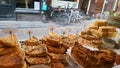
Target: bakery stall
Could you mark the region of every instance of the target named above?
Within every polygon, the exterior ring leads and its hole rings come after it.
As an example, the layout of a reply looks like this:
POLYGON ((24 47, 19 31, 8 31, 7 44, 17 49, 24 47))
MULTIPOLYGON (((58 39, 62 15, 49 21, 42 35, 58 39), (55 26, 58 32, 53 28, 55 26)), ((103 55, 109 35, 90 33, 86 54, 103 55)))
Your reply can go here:
POLYGON ((64 29, 60 30, 61 27, 50 26, 50 27, 45 30, 43 30, 47 32, 43 32, 38 28, 37 30, 42 32, 40 32, 38 33, 39 37, 35 35, 35 31, 31 29, 26 31, 27 30, 23 29, 24 34, 20 31, 19 33, 17 32, 23 28, 16 29, 14 28, 5 28, 1 30, 0 31, 4 34, 1 38, 0 36, 0 68, 37 68, 35 67, 42 68, 114 68, 120 64, 120 52, 119 54, 120 48, 120 34, 119 36, 120 29, 114 26, 109 25, 108 21, 97 19, 99 20, 95 20, 90 23, 86 27, 82 27, 82 29, 78 28, 75 29, 71 28, 62 28, 64 29), (25 39, 18 39, 21 37, 27 35, 23 38, 25 39), (79 31, 77 30, 76 32, 76 29, 79 29, 79 31))

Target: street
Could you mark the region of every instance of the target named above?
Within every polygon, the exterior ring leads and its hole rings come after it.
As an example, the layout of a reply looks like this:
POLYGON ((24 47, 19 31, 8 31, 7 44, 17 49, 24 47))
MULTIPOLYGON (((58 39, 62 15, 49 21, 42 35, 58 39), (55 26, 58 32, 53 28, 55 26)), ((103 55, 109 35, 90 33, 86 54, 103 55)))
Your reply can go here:
POLYGON ((19 39, 20 41, 21 39, 21 41, 29 38, 29 36, 28 32, 31 31, 31 33, 32 31, 31 36, 38 36, 36 37, 40 38, 44 35, 48 35, 49 33, 49 28, 51 27, 55 27, 54 32, 60 34, 61 35, 64 30, 67 34, 69 33, 70 34, 74 34, 83 30, 85 23, 86 22, 87 27, 88 26, 90 22, 91 23, 95 20, 89 20, 89 21, 83 21, 80 23, 74 23, 67 25, 60 25, 53 22, 45 23, 40 22, 42 21, 0 21, 0 37, 3 37, 9 35, 9 31, 8 33, 6 33, 3 31, 5 28, 9 28, 8 29, 7 31, 12 30, 14 34, 15 33, 19 39), (71 29, 71 32, 68 32, 68 29, 71 29), (14 29, 16 30, 17 28, 17 31, 14 31, 14 29), (13 29, 9 29, 10 28, 14 28, 13 29))

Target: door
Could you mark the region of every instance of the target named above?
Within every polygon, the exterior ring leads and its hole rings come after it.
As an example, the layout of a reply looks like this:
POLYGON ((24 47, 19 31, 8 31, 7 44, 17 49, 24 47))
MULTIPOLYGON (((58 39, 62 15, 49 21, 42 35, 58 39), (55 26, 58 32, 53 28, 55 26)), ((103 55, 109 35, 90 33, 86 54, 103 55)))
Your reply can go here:
POLYGON ((14 0, 0 0, 0 18, 9 18, 13 16, 14 10, 15 9, 14 0))
POLYGON ((47 5, 51 6, 51 4, 52 0, 47 0, 46 4, 47 2, 47 5))
POLYGON ((101 13, 103 6, 104 0, 97 0, 95 8, 95 16, 97 13, 101 13))

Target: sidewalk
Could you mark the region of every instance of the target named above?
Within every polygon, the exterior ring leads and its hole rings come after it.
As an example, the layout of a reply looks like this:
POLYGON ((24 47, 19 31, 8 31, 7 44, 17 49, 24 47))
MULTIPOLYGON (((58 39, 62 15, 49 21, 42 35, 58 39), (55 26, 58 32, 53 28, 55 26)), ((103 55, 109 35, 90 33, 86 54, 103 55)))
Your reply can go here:
POLYGON ((85 22, 88 23, 95 21, 93 20, 85 20, 87 21, 81 21, 81 23, 72 23, 68 25, 60 25, 56 23, 51 21, 48 23, 44 23, 40 21, 0 21, 0 29, 8 27, 12 27, 21 28, 43 28, 48 27, 53 24, 58 27, 71 26, 79 26, 84 25, 85 22))

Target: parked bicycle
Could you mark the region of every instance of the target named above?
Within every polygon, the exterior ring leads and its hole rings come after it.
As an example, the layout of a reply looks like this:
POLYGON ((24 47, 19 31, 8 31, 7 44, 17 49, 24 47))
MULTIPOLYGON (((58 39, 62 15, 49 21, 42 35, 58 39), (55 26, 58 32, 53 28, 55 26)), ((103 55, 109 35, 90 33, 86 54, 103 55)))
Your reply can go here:
POLYGON ((58 10, 54 10, 51 14, 52 17, 54 21, 58 23, 59 24, 66 25, 71 23, 75 23, 79 21, 77 20, 81 21, 79 20, 83 18, 83 16, 81 16, 81 14, 79 10, 73 9, 63 9, 61 11, 58 7, 58 10))

